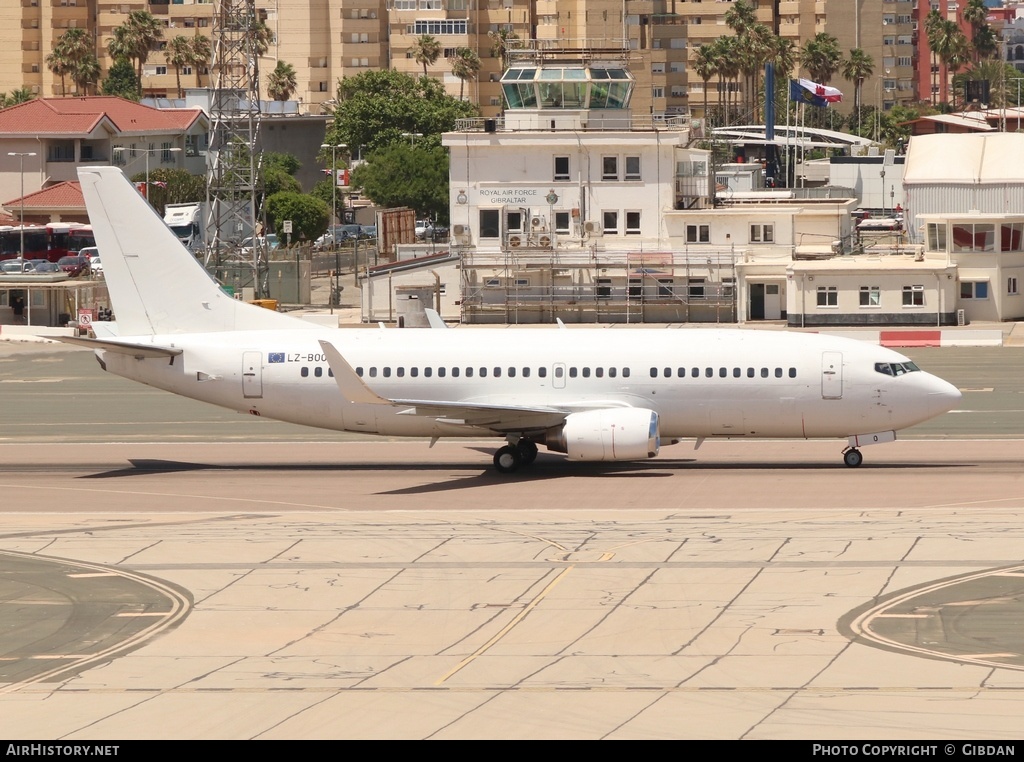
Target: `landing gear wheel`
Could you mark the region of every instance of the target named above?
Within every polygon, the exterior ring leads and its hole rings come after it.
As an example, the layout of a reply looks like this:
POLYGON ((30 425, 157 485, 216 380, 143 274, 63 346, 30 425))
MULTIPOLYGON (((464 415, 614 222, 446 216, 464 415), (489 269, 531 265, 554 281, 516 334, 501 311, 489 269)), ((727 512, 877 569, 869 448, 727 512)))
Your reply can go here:
POLYGON ((506 445, 498 449, 495 454, 493 460, 495 468, 501 473, 511 473, 516 471, 522 463, 523 459, 518 448, 506 445))
POLYGON ((847 467, 855 468, 860 466, 863 461, 863 456, 861 452, 854 448, 852 448, 845 451, 843 455, 844 462, 847 467))
POLYGON ((521 438, 517 444, 518 451, 523 465, 529 465, 533 463, 537 456, 538 452, 538 446, 531 440, 521 438))

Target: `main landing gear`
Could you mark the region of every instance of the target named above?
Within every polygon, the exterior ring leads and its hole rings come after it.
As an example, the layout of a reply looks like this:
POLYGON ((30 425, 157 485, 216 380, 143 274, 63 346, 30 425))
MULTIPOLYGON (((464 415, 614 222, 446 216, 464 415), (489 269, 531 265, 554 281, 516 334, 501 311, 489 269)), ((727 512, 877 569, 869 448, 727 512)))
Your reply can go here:
POLYGON ((532 464, 537 457, 538 447, 531 439, 520 439, 514 443, 510 443, 498 449, 495 454, 493 460, 496 470, 502 473, 512 473, 522 466, 532 464))
POLYGON ((863 461, 863 455, 857 448, 848 447, 843 452, 843 459, 846 466, 853 468, 859 467, 863 461))

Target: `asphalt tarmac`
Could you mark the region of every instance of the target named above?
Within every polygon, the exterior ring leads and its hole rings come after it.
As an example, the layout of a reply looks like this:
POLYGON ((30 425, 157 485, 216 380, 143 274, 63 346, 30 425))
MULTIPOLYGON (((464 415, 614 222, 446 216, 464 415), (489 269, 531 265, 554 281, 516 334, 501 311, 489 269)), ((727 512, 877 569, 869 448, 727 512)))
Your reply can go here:
POLYGON ((899 442, 866 448, 861 469, 843 468, 840 441, 790 441, 679 443, 647 463, 573 464, 543 452, 530 470, 500 477, 490 465, 493 442, 397 442, 312 430, 224 412, 103 374, 88 351, 0 346, 0 737, 69 740, 151 738, 725 738, 1015 740, 1024 703, 1024 639, 1020 634, 1024 585, 1024 384, 1024 350, 1012 348, 913 349, 906 354, 965 391, 960 409, 902 434, 899 442))

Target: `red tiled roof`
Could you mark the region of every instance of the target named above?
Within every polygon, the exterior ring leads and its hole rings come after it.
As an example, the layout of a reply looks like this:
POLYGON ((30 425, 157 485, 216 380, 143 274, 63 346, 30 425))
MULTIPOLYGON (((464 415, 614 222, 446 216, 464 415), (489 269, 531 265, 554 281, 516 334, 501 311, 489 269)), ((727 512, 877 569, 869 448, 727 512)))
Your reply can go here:
MULTIPOLYGON (((60 208, 85 209, 85 204, 79 181, 65 181, 24 196, 24 205, 25 209, 51 209, 60 208)), ((19 197, 6 202, 2 205, 9 209, 20 208, 23 200, 19 197)))
POLYGON ((176 109, 158 109, 113 96, 89 96, 62 98, 38 98, 0 110, 0 135, 84 134, 92 131, 105 117, 117 132, 136 133, 178 131, 188 128, 203 112, 198 108, 176 109))

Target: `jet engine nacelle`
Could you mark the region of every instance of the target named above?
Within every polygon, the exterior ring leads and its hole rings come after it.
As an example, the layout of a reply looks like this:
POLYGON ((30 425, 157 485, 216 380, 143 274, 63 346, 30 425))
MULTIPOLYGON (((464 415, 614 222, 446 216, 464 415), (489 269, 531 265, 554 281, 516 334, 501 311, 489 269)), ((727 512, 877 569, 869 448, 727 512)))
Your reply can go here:
POLYGON ((618 408, 569 414, 562 426, 547 433, 545 444, 551 450, 568 454, 569 459, 586 461, 637 460, 656 456, 660 448, 659 416, 655 411, 637 408, 618 408))

